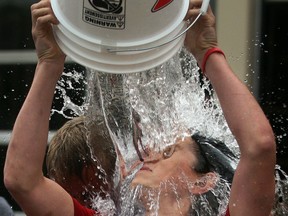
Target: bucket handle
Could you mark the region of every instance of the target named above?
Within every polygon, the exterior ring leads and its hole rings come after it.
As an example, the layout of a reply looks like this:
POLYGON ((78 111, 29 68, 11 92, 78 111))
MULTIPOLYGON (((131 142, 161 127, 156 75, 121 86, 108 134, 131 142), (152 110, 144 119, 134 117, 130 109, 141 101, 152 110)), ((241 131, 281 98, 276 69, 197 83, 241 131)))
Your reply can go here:
POLYGON ((208 8, 210 1, 211 0, 203 0, 200 10, 200 12, 193 22, 182 32, 170 40, 162 44, 156 46, 145 48, 138 48, 132 49, 134 48, 128 49, 117 49, 107 48, 106 50, 110 53, 130 52, 145 51, 161 47, 170 43, 173 41, 174 41, 186 33, 197 21, 200 17, 201 15, 205 15, 208 9, 208 8))

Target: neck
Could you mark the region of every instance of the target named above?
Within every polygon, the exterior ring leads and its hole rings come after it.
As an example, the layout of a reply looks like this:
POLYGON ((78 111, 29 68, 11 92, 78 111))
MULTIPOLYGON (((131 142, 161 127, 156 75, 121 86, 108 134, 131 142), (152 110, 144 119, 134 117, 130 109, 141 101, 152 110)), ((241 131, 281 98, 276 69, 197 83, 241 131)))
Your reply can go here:
POLYGON ((189 210, 191 205, 190 193, 186 193, 181 195, 177 192, 173 192, 173 191, 172 187, 168 192, 168 188, 167 187, 167 191, 161 191, 156 194, 152 195, 152 197, 148 202, 144 202, 146 203, 145 209, 146 207, 146 214, 144 215, 150 216, 155 215, 155 212, 157 212, 157 216, 175 215, 176 216, 181 215, 186 216, 189 214, 189 210), (151 206, 155 206, 152 209, 151 206), (153 204, 155 205, 150 205, 153 204))

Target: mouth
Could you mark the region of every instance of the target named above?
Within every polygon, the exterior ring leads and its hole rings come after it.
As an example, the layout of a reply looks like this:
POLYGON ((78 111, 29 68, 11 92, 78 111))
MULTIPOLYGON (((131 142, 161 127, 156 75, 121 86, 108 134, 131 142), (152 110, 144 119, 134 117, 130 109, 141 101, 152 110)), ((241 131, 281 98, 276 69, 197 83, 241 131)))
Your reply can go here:
POLYGON ((141 167, 140 171, 148 171, 152 172, 152 168, 151 170, 147 165, 146 167, 145 165, 141 167))

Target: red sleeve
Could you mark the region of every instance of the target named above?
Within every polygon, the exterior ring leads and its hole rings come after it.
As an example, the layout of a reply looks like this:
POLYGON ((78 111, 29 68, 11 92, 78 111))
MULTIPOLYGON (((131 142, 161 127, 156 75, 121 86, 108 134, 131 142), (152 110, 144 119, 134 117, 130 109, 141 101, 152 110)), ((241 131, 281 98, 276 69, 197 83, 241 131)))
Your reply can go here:
POLYGON ((81 205, 76 199, 72 198, 73 199, 74 211, 74 216, 100 216, 100 214, 99 214, 95 211, 86 207, 81 205))

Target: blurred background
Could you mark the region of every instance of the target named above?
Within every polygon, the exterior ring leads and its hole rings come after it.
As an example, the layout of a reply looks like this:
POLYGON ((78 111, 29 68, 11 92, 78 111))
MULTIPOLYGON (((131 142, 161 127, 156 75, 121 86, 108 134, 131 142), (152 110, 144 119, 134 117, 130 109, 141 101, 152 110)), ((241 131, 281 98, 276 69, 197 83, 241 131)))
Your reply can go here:
MULTIPOLYGON (((224 51, 231 66, 242 81, 246 83, 261 105, 272 124, 277 140, 277 162, 287 173, 288 169, 288 142, 287 138, 288 128, 288 31, 285 14, 288 9, 288 0, 220 0, 210 0, 217 18, 217 26, 220 46, 224 51)), ((0 196, 5 197, 17 215, 21 215, 21 210, 6 190, 3 181, 3 169, 6 152, 14 122, 31 84, 37 59, 34 50, 33 41, 31 37, 31 27, 30 6, 38 0, 0 0, 0 7, 0 171, 0 196)), ((80 86, 78 92, 66 90, 68 95, 73 99, 74 103, 81 105, 86 90, 80 86)), ((52 116, 50 128, 51 134, 63 124, 67 119, 57 113, 52 116)), ((85 74, 85 68, 68 59, 65 66, 65 71, 78 71, 85 74)), ((52 105, 56 109, 61 109, 63 100, 59 99, 52 105)))

